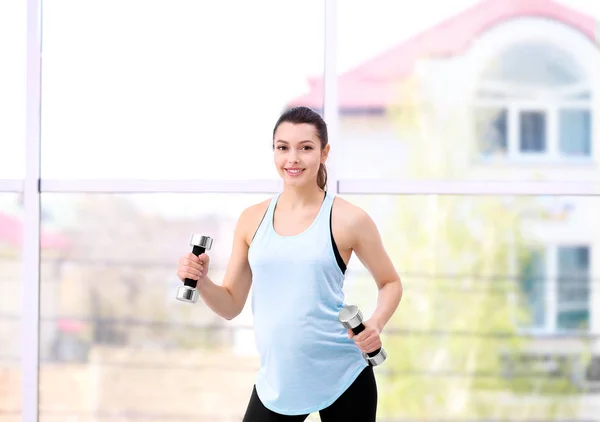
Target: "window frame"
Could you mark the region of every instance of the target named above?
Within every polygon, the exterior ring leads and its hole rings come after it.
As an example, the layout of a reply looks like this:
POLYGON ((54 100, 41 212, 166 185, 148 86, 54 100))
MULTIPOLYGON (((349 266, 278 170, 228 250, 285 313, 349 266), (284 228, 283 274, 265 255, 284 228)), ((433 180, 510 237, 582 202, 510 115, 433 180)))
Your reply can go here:
MULTIPOLYGON (((502 159, 518 163, 545 163, 549 162, 564 163, 587 163, 592 162, 594 153, 593 138, 593 113, 592 100, 568 100, 562 99, 558 100, 530 99, 484 99, 475 100, 475 110, 486 109, 499 109, 507 111, 506 128, 507 137, 506 141, 507 147, 506 154, 501 155, 502 159), (560 149, 560 110, 580 110, 589 111, 591 116, 590 125, 589 154, 577 156, 561 154, 560 149), (523 152, 520 147, 520 114, 525 111, 544 112, 546 117, 545 126, 545 151, 538 153, 523 152)), ((478 155, 481 160, 499 160, 499 155, 486 155, 478 148, 478 155)))
MULTIPOLYGON (((522 325, 515 321, 518 326, 521 333, 540 335, 551 335, 567 333, 569 334, 580 333, 588 333, 591 329, 590 327, 583 329, 563 329, 558 327, 558 320, 561 310, 559 306, 559 296, 560 292, 559 277, 560 272, 558 255, 560 248, 586 248, 590 258, 593 253, 594 247, 593 243, 586 241, 582 242, 560 242, 544 243, 542 246, 532 247, 532 252, 538 252, 542 254, 544 273, 542 279, 543 285, 541 298, 544 303, 544 321, 542 326, 526 325, 522 325)), ((590 262, 587 273, 588 288, 591 292, 593 287, 592 272, 592 266, 590 262)), ((590 314, 587 321, 588 325, 591 322, 592 296, 590 292, 586 309, 590 314)), ((523 289, 524 278, 520 274, 519 279, 519 289, 523 289)), ((527 301, 526 295, 522 292, 524 302, 527 301)))
MULTIPOLYGON (((40 225, 40 195, 46 192, 188 192, 192 193, 217 192, 226 184, 228 193, 275 192, 278 188, 277 181, 215 181, 193 180, 188 181, 92 180, 41 180, 40 172, 41 30, 41 0, 27 0, 27 69, 26 88, 27 92, 26 125, 26 172, 23 180, 0 180, 0 192, 21 192, 24 198, 23 266, 23 288, 28 294, 23 296, 22 309, 23 317, 22 330, 22 421, 36 422, 39 415, 39 348, 30 345, 38 345, 40 337, 39 280, 40 274, 39 247, 40 225)), ((600 196, 600 182, 574 183, 552 181, 541 182, 435 181, 369 180, 338 180, 335 173, 336 147, 338 121, 336 52, 337 34, 337 0, 324 0, 326 29, 325 33, 324 110, 330 131, 330 141, 333 145, 332 166, 329 175, 329 189, 335 194, 442 195, 566 195, 600 196)), ((475 82, 479 72, 478 63, 483 63, 486 57, 495 52, 500 45, 536 36, 561 42, 561 37, 578 40, 576 56, 584 57, 593 55, 587 75, 595 75, 600 68, 600 57, 597 48, 574 30, 561 23, 551 23, 547 20, 523 18, 492 27, 481 39, 473 41, 466 66, 474 72, 465 79, 475 82)), ((598 138, 595 128, 599 117, 593 116, 591 157, 595 155, 594 146, 598 138)), ((474 87, 468 85, 464 92, 474 92, 474 87)), ((595 109, 598 100, 593 100, 595 109)))

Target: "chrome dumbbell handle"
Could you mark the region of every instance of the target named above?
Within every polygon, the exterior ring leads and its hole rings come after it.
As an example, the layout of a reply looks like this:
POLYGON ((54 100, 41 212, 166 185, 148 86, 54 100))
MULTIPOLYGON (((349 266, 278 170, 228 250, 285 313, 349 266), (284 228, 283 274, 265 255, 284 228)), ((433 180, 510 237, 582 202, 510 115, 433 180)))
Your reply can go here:
MULTIPOLYGON (((177 291, 176 299, 185 302, 192 303, 196 303, 199 297, 199 293, 196 289, 198 281, 187 278, 184 281, 184 285, 179 287, 177 291)), ((190 246, 192 246, 192 253, 197 256, 199 256, 207 250, 211 249, 213 241, 211 237, 196 234, 192 234, 190 242, 190 246)))
MULTIPOLYGON (((338 318, 344 327, 351 330, 356 336, 366 328, 363 323, 363 316, 359 308, 354 305, 347 305, 339 313, 338 318)), ((363 352, 363 357, 370 366, 376 366, 381 364, 387 359, 387 354, 383 347, 382 347, 372 352, 366 353, 363 352)))

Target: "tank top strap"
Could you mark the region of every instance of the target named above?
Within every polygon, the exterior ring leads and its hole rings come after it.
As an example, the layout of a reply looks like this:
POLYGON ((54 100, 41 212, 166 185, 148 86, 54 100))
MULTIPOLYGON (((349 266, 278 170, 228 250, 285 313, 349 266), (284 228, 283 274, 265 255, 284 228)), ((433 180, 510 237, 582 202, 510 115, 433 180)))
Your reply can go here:
POLYGON ((256 230, 252 239, 251 246, 255 244, 257 240, 265 236, 268 236, 268 234, 272 228, 274 212, 275 207, 281 192, 272 197, 269 204, 257 229, 256 230))
POLYGON ((264 219, 262 226, 264 226, 264 229, 267 233, 274 229, 273 225, 274 217, 274 212, 279 199, 282 192, 278 192, 271 200, 269 206, 265 214, 264 219))
POLYGON ((325 205, 328 209, 326 210, 329 212, 333 204, 336 194, 328 191, 326 191, 325 196, 325 201, 326 201, 325 205))
POLYGON ((323 217, 326 221, 329 226, 332 210, 334 200, 336 195, 334 193, 326 192, 325 195, 323 206, 323 217))
POLYGON ((273 221, 274 211, 281 193, 281 191, 274 196, 272 198, 269 205, 264 218, 271 222, 273 221))
POLYGON ((313 224, 315 227, 316 232, 320 235, 324 233, 329 233, 330 217, 333 202, 333 198, 330 193, 325 192, 323 200, 321 206, 313 224))

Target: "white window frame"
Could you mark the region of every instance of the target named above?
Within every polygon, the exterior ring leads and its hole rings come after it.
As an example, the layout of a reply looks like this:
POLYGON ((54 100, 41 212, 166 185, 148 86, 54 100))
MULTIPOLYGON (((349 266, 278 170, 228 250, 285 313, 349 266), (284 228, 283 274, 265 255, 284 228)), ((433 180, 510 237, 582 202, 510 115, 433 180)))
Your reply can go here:
MULTIPOLYGON (((533 107, 551 110, 555 107, 577 108, 582 107, 588 108, 593 116, 591 124, 591 148, 590 155, 582 157, 564 156, 559 154, 558 131, 547 132, 556 140, 548 140, 549 153, 544 156, 516 153, 514 146, 506 156, 486 156, 481 154, 479 159, 484 162, 508 162, 534 164, 538 163, 577 164, 591 164, 599 159, 597 148, 600 138, 597 128, 600 123, 600 87, 597 76, 600 72, 600 59, 597 46, 578 31, 561 23, 546 19, 533 17, 523 17, 518 19, 509 20, 488 30, 480 37, 474 41, 465 56, 460 59, 464 62, 461 68, 467 70, 461 79, 466 81, 464 91, 471 94, 473 107, 486 106, 517 108, 533 107), (553 95, 504 81, 481 81, 481 77, 485 72, 487 64, 508 47, 516 44, 541 41, 570 52, 575 62, 582 67, 584 82, 556 89, 553 95), (482 90, 489 93, 510 94, 513 98, 507 99, 494 99, 478 96, 482 90), (584 92, 592 94, 590 99, 575 99, 571 97, 584 92)), ((508 130, 508 144, 518 146, 518 126, 508 130)), ((557 128, 558 122, 557 116, 549 116, 551 128, 557 128)), ((512 120, 509 115, 508 122, 512 120)))
MULTIPOLYGON (((276 180, 262 181, 188 181, 158 180, 154 181, 128 180, 41 180, 40 164, 41 40, 41 0, 27 0, 26 159, 24 180, 0 180, 0 192, 22 193, 24 200, 24 227, 22 251, 23 275, 22 326, 22 422, 35 422, 39 421, 39 394, 40 284, 40 195, 47 192, 109 192, 113 193, 132 192, 187 192, 192 193, 215 192, 238 193, 279 191, 280 182, 276 180)), ((329 190, 339 194, 443 195, 573 195, 600 196, 600 182, 596 181, 574 183, 568 182, 409 181, 397 180, 338 180, 335 174, 335 154, 331 168, 329 190)), ((583 36, 561 24, 532 19, 519 19, 489 30, 481 39, 474 42, 467 59, 474 74, 466 79, 475 82, 481 70, 478 66, 502 44, 531 37, 560 43, 562 37, 579 39, 575 53, 575 57, 595 57, 586 62, 588 75, 597 75, 600 68, 598 53, 583 36)), ((337 0, 325 0, 325 31, 324 108, 330 131, 330 141, 334 152, 338 133, 338 120, 336 52, 337 0)), ((595 129, 599 117, 594 116, 592 145, 599 139, 595 129)), ((466 91, 474 92, 476 86, 470 86, 466 91)))
MULTIPOLYGON (((590 154, 585 156, 568 156, 560 153, 560 129, 559 110, 586 110, 592 112, 591 101, 579 100, 560 101, 524 100, 490 100, 482 99, 475 102, 475 109, 502 109, 507 111, 507 151, 504 157, 514 163, 526 163, 531 164, 548 162, 557 163, 592 163, 593 145, 590 145, 590 154), (545 114, 546 144, 545 150, 541 153, 520 151, 520 113, 526 111, 541 112, 545 114)), ((481 153, 480 160, 498 160, 497 155, 487 156, 481 153)), ((594 141, 592 135, 590 141, 594 141)))
MULTIPOLYGON (((563 330, 558 328, 557 321, 559 314, 558 295, 559 291, 558 278, 559 273, 558 260, 558 249, 564 247, 586 247, 592 254, 593 246, 590 242, 571 243, 556 242, 545 244, 542 249, 545 267, 544 272, 544 323, 543 327, 521 327, 519 331, 523 333, 528 333, 540 335, 553 335, 559 333, 572 333, 589 332, 591 329, 583 330, 563 330)), ((592 317, 592 303, 591 294, 587 305, 587 309, 590 313, 590 320, 592 317)), ((589 285, 591 291, 593 287, 590 273, 589 285)), ((590 272, 592 271, 592 266, 590 266, 590 272)))
MULTIPOLYGON (((507 98, 486 98, 485 94, 479 94, 474 103, 476 109, 493 108, 507 110, 507 151, 505 158, 511 161, 531 163, 540 162, 590 162, 593 154, 593 134, 590 138, 590 155, 578 157, 567 156, 560 153, 560 130, 559 111, 564 109, 581 110, 586 110, 593 114, 593 104, 591 99, 575 99, 569 98, 575 95, 592 92, 592 87, 588 82, 576 84, 566 88, 555 89, 556 95, 550 95, 546 92, 536 92, 531 89, 511 83, 492 81, 483 81, 480 87, 487 91, 507 96, 507 98), (522 151, 520 147, 520 113, 528 111, 545 113, 545 150, 539 153, 522 151)), ((485 154, 481 154, 482 159, 499 159, 494 156, 488 158, 485 154)))

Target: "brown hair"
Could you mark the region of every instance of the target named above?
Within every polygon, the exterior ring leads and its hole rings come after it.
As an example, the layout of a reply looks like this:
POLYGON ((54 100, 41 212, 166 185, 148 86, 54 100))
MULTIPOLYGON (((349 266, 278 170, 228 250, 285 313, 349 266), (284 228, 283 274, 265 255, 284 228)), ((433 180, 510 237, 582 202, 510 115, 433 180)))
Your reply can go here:
MULTIPOLYGON (((285 111, 278 119, 273 130, 273 138, 277 129, 281 123, 286 122, 297 124, 310 124, 314 126, 320 141, 321 150, 323 150, 328 143, 328 137, 327 126, 323 118, 318 113, 307 107, 303 106, 298 106, 285 111)), ((327 170, 325 165, 321 162, 317 177, 317 183, 320 189, 326 190, 327 180, 327 170)))

